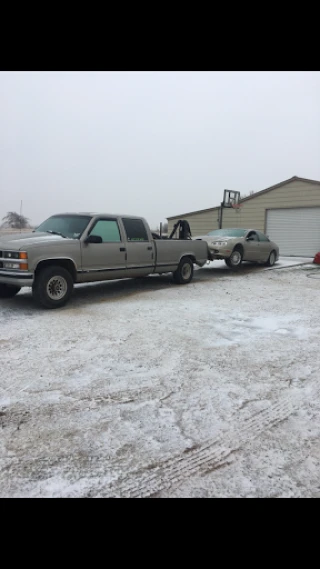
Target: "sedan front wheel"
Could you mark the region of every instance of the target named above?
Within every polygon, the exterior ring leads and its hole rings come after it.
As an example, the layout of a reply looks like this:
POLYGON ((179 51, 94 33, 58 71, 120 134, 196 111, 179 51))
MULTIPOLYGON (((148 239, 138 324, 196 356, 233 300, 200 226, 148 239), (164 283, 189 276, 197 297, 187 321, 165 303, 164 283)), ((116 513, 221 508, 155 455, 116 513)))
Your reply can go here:
POLYGON ((235 248, 229 258, 225 259, 225 262, 229 268, 236 269, 237 269, 241 266, 243 258, 243 251, 239 248, 235 248))

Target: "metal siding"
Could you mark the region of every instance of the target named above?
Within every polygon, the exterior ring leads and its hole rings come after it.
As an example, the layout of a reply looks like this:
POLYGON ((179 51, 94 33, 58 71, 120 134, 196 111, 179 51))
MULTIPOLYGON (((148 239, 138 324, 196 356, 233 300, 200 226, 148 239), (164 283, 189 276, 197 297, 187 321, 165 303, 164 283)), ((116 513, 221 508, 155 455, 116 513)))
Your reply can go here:
POLYGON ((320 185, 306 182, 292 181, 284 186, 277 188, 259 196, 259 195, 243 202, 239 211, 231 209, 225 209, 223 215, 223 228, 232 227, 254 228, 263 232, 266 232, 266 210, 277 208, 298 208, 320 206, 320 185))
POLYGON ((219 209, 212 209, 212 210, 208 212, 198 213, 186 216, 180 216, 175 218, 171 218, 168 222, 168 234, 170 234, 172 230, 174 225, 179 219, 183 219, 187 220, 190 226, 191 230, 192 236, 203 235, 207 233, 212 230, 219 228, 219 209))
POLYGON ((298 181, 291 181, 283 186, 262 194, 253 197, 245 202, 244 203, 247 207, 254 208, 259 205, 259 207, 264 207, 268 209, 274 207, 287 207, 316 206, 320 206, 320 185, 298 181))
POLYGON ((313 257, 320 249, 320 207, 315 207, 311 208, 281 209, 275 209, 267 211, 267 233, 271 240, 275 241, 279 246, 281 255, 313 257))
MULTIPOLYGON (((299 180, 293 180, 280 187, 275 188, 260 195, 254 196, 246 201, 242 202, 242 206, 239 211, 227 208, 223 210, 223 228, 233 227, 254 228, 266 233, 266 210, 277 208, 287 208, 320 207, 320 185, 316 183, 306 182, 299 180)), ((175 222, 182 218, 187 219, 191 227, 191 231, 194 236, 204 234, 210 231, 218 228, 219 208, 199 213, 195 212, 186 216, 179 216, 169 220, 169 232, 171 231, 175 222)))

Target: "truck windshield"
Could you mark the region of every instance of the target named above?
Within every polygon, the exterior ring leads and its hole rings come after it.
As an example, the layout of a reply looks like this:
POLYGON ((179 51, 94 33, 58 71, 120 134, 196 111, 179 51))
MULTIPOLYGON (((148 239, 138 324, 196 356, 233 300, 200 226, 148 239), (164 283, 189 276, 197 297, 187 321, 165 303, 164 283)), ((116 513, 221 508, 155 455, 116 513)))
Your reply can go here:
POLYGON ((73 215, 57 215, 49 218, 45 221, 38 227, 37 226, 36 232, 46 232, 61 235, 61 236, 73 239, 79 239, 92 217, 87 216, 73 215))
POLYGON ((243 236, 247 233, 247 229, 232 228, 230 229, 223 229, 212 231, 208 233, 209 236, 218 237, 224 236, 229 237, 245 237, 243 236))

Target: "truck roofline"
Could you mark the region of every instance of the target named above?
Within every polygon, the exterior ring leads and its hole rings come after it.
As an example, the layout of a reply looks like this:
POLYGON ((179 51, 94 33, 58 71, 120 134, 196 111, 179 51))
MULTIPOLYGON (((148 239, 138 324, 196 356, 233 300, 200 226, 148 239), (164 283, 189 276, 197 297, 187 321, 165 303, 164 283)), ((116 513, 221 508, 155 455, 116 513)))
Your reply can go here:
POLYGON ((115 213, 105 212, 61 212, 52 215, 47 218, 48 219, 51 217, 55 217, 61 215, 85 216, 96 217, 102 216, 103 217, 117 217, 135 219, 144 219, 146 218, 136 215, 132 215, 115 213))

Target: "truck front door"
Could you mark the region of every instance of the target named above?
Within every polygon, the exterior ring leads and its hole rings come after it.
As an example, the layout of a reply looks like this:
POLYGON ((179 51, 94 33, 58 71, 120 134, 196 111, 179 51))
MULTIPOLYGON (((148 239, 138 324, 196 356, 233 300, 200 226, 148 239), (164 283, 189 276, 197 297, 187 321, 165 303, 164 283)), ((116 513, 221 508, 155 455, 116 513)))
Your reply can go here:
POLYGON ((79 276, 79 281, 94 281, 122 278, 126 276, 126 244, 122 240, 119 226, 116 218, 101 218, 96 220, 88 235, 101 237, 102 243, 89 243, 81 242, 82 264, 82 269, 79 276))

